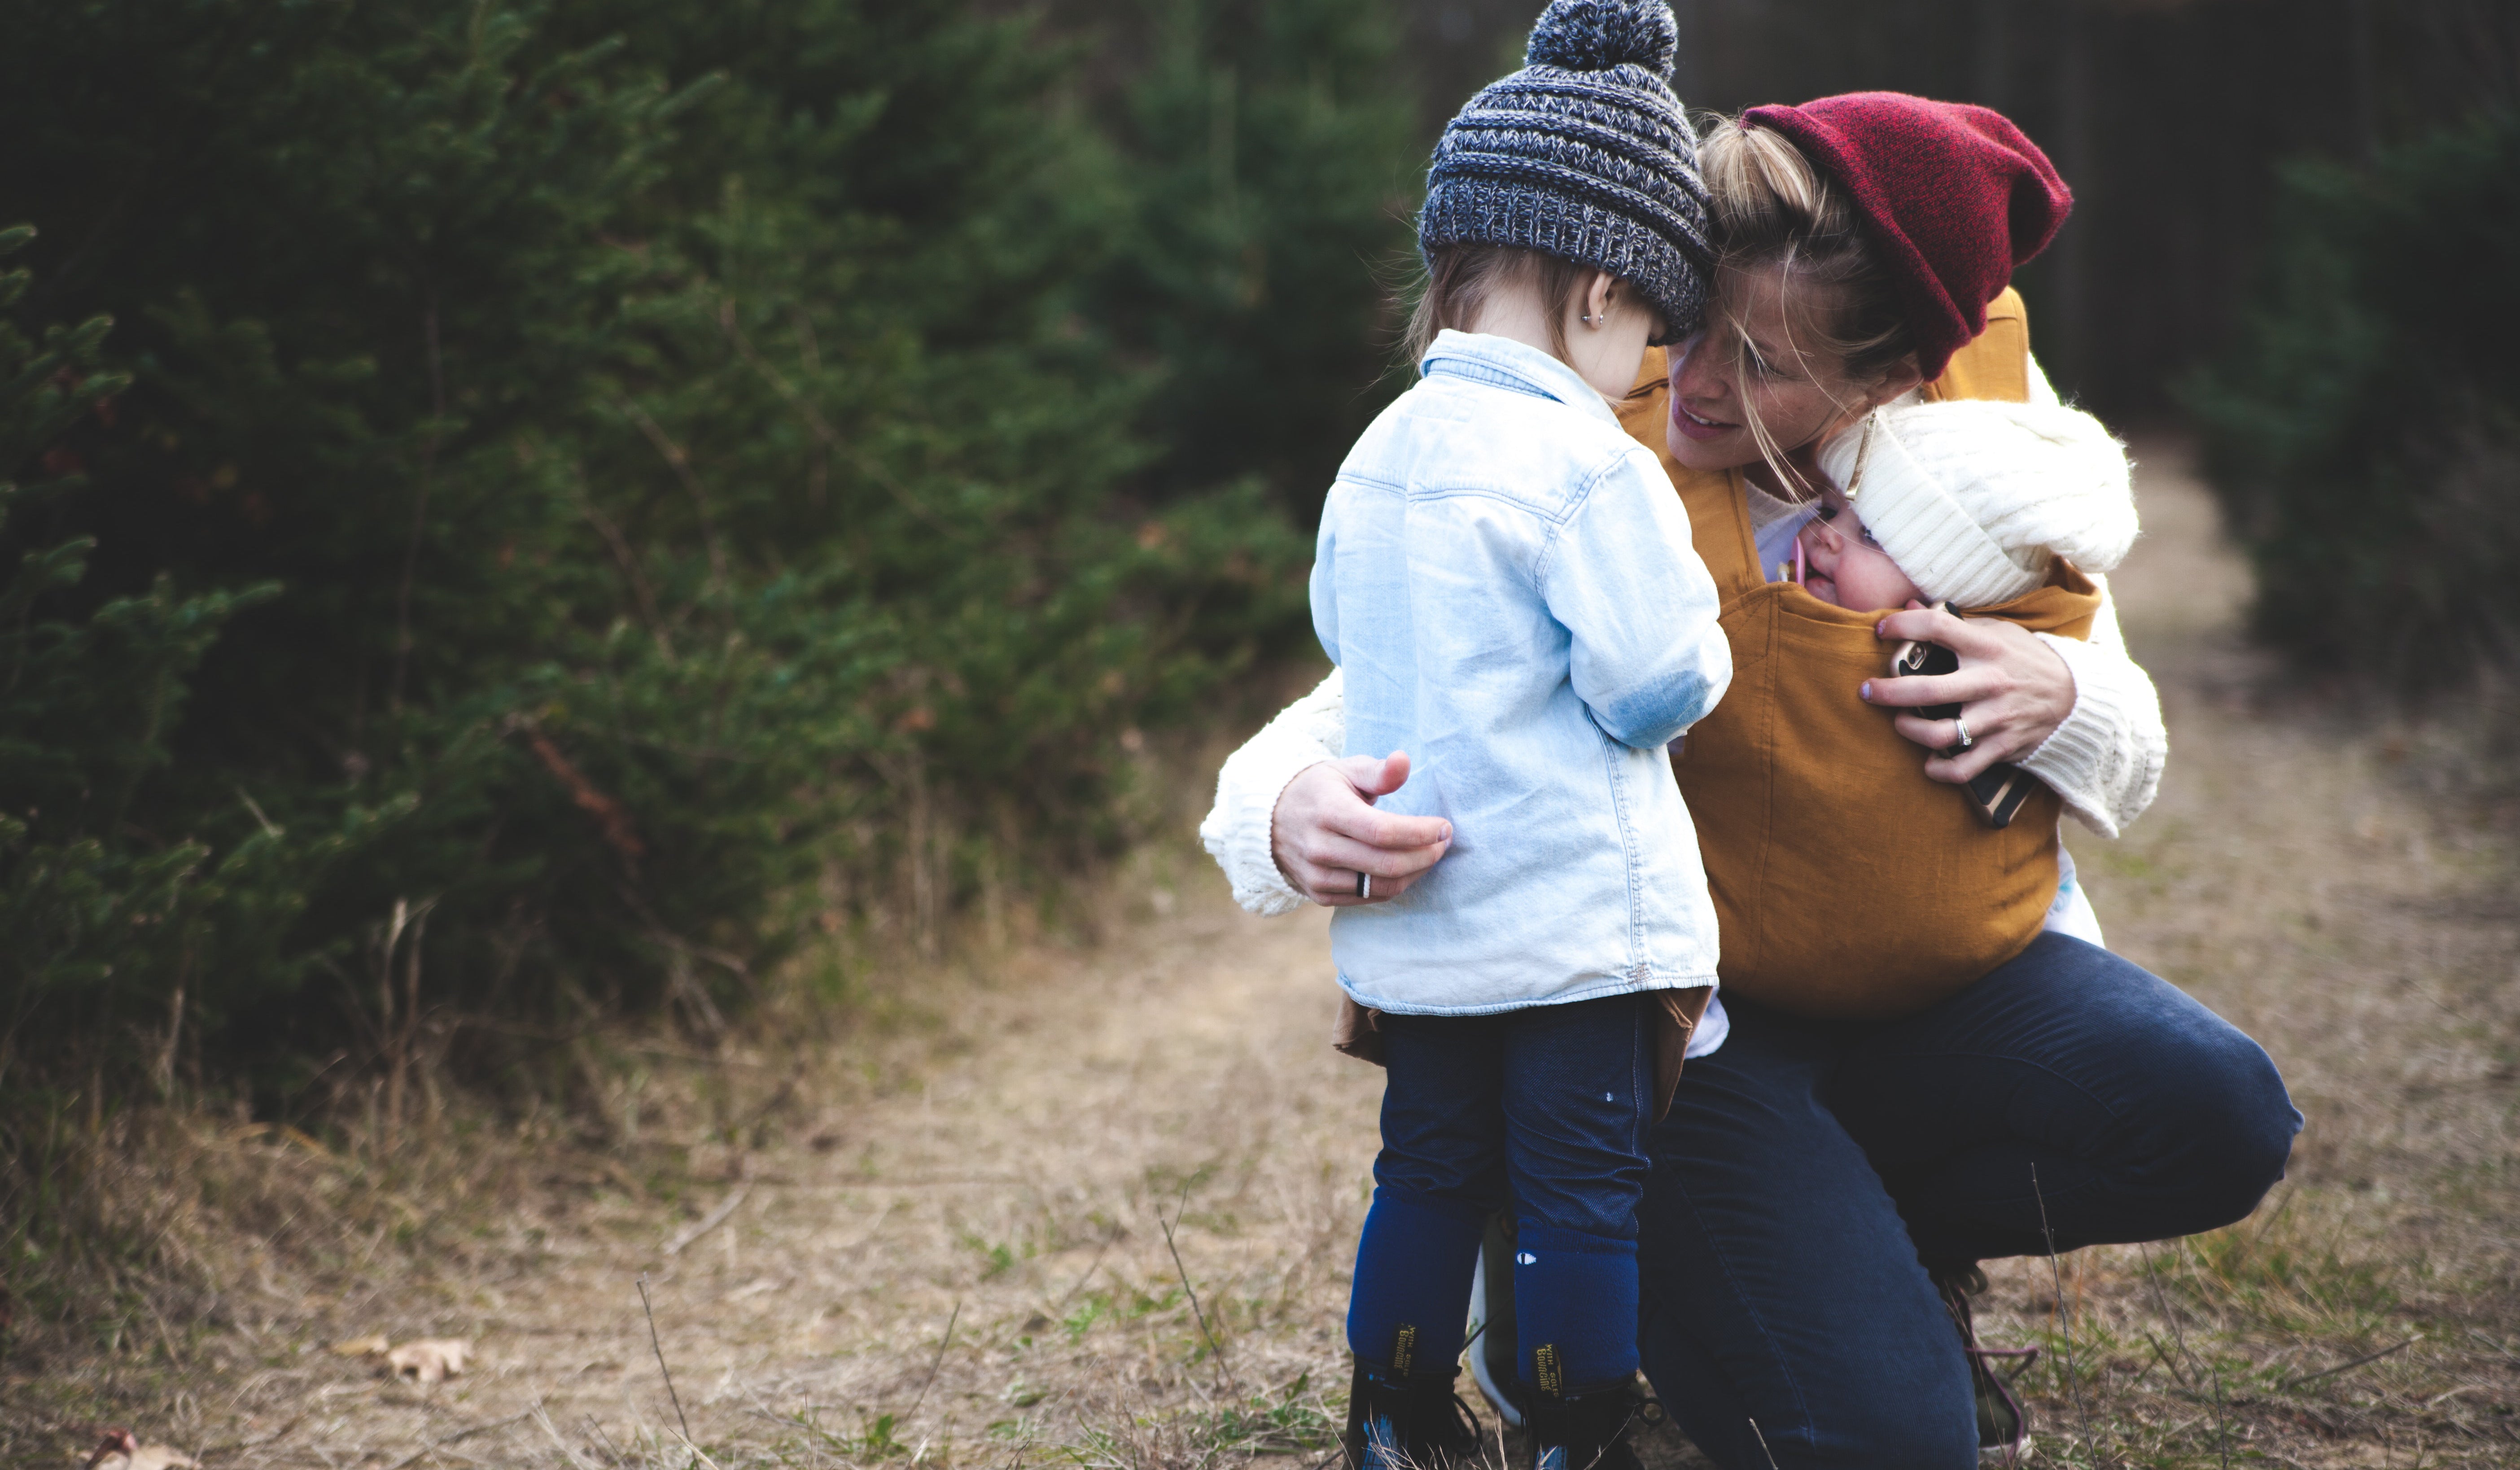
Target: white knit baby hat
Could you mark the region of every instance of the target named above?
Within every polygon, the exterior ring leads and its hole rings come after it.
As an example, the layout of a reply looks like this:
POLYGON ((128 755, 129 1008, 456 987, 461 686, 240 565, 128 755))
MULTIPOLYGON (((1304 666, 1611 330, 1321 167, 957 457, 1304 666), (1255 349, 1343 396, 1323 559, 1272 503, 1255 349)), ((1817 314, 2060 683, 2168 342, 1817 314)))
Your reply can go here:
POLYGON ((2107 572, 2123 561, 2138 531, 2125 448, 2091 415, 2065 407, 1958 400, 1883 408, 1822 448, 1820 464, 1880 546, 1928 599, 1972 607, 2003 603, 2043 584, 2053 557, 2064 557, 2085 572, 2107 572))

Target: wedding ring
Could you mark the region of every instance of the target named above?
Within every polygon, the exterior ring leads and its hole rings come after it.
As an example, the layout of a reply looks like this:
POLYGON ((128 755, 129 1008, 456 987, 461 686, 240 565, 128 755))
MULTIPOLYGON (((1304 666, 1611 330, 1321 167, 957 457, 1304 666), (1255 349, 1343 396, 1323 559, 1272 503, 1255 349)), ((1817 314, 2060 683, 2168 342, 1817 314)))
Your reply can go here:
POLYGON ((1966 728, 1963 717, 1956 716, 1954 721, 1957 734, 1957 739, 1954 749, 1958 751, 1966 751, 1976 743, 1966 728))
POLYGON ((1361 899, 1371 899, 1371 874, 1360 870, 1358 877, 1356 896, 1361 899))

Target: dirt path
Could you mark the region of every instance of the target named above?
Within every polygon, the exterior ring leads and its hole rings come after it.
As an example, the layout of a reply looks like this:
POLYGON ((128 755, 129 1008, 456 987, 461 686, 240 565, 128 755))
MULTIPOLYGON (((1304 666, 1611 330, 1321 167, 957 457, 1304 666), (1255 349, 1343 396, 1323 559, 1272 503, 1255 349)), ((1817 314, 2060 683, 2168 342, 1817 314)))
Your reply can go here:
MULTIPOLYGON (((1379 1074, 1330 1055, 1324 915, 1259 922, 1231 910, 1213 871, 1186 857, 1148 870, 1146 921, 1095 956, 1032 956, 955 993, 919 1086, 858 1088, 687 1204, 669 1208, 625 1188, 554 1188, 484 1232, 482 1259, 510 1263, 478 1278, 375 1279, 354 1314, 368 1330, 473 1338, 480 1364, 435 1392, 380 1383, 314 1345, 354 1310, 267 1308, 268 1325, 211 1345, 166 1405, 162 1433, 223 1449, 212 1465, 682 1464, 680 1416, 716 1464, 1192 1464, 1246 1449, 1320 1446, 1343 1377, 1339 1335, 1346 1268, 1365 1201, 1379 1074), (644 1270, 680 1408, 668 1398, 635 1282, 644 1270)), ((2160 805, 2124 843, 2074 842, 2115 947, 2190 989, 2271 1046, 2310 1118, 2287 1196, 2235 1233, 2152 1255, 2088 1252, 2063 1268, 2092 1437, 2106 1460, 2209 1464, 2223 1451, 2299 1465, 2512 1463, 2515 1374, 2515 1058, 2520 1058, 2514 906, 2483 837, 2462 839, 2383 765, 2387 743, 2260 700, 2261 673, 2230 633, 2246 574, 2217 548, 2209 508, 2167 449, 2153 449, 2142 489, 2147 538, 2117 585, 2134 646, 2165 688, 2175 752, 2160 805), (2370 1364, 2293 1386, 2290 1380, 2421 1332, 2425 1341, 2370 1364)), ((2048 1266, 2025 1262, 1996 1271, 1994 1331, 2060 1342, 2048 1266)), ((2064 1380, 2040 1369, 2050 1454, 2085 1460, 2064 1380)))

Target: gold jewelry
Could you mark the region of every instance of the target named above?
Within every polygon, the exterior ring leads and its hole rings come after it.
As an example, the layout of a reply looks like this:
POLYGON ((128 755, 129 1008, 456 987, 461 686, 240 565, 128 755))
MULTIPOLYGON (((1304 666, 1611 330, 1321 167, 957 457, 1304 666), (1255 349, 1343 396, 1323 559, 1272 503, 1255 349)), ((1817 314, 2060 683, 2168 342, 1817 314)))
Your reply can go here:
POLYGON ((1873 429, 1879 412, 1877 408, 1866 417, 1855 464, 1850 472, 1849 481, 1841 493, 1850 504, 1856 500, 1864 472, 1868 464, 1873 429))

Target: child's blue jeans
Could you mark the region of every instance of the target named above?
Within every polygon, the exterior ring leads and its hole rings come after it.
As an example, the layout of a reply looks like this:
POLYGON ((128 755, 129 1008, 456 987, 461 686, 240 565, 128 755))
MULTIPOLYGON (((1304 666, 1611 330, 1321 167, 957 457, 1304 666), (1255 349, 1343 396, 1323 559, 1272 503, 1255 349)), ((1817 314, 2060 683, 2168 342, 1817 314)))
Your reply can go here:
POLYGON ((1450 1374, 1463 1343, 1464 1306, 1486 1218, 1510 1202, 1518 1210, 1515 1281, 1518 1371, 1548 1393, 1573 1393, 1626 1380, 1637 1366, 1637 1211, 1647 1172, 1643 1143, 1654 1088, 1650 998, 1628 995, 1480 1016, 1381 1015, 1387 1075, 1374 1196, 1359 1250, 1348 1326, 1350 1346, 1359 1358, 1405 1375, 1450 1374))

